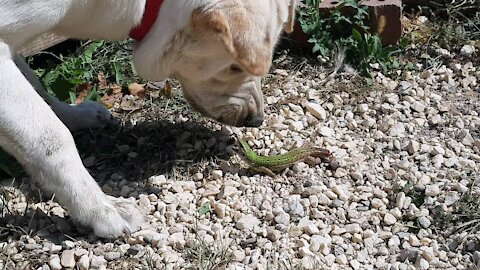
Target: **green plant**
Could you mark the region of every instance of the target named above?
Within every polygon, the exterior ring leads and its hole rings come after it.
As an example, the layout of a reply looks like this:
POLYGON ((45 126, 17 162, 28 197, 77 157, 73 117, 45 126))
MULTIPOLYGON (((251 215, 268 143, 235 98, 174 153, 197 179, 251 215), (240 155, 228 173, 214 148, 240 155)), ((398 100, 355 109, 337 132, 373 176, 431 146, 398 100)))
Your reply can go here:
POLYGON ((437 228, 443 231, 451 229, 452 233, 457 232, 464 231, 470 234, 474 234, 480 231, 480 197, 471 191, 471 190, 461 195, 460 199, 453 205, 451 211, 444 211, 442 207, 437 207, 432 211, 435 216, 434 222, 437 228))
POLYGON ((197 208, 197 212, 198 216, 201 216, 206 214, 212 212, 211 206, 210 202, 207 202, 198 209, 197 208))
POLYGON ((119 43, 103 41, 88 41, 82 43, 76 53, 66 56, 47 53, 55 57, 59 63, 50 62, 46 68, 37 69, 36 72, 47 91, 62 100, 74 103, 78 94, 77 87, 93 82, 93 88, 89 90, 84 100, 99 100, 99 91, 96 85, 99 74, 104 73, 107 80, 121 85, 125 85, 129 82, 137 80, 138 78, 132 62, 132 56, 128 49, 123 48, 130 45, 130 41, 126 41, 119 43))
POLYGON ((308 256, 301 259, 295 259, 288 256, 272 257, 267 257, 267 263, 266 270, 295 270, 318 269, 323 269, 320 263, 321 261, 318 255, 308 256))
POLYGON ((313 44, 313 53, 319 54, 325 57, 331 55, 336 47, 345 51, 346 56, 345 60, 357 68, 362 75, 370 76, 372 64, 378 63, 385 73, 389 67, 395 68, 399 64, 391 57, 400 51, 399 47, 390 46, 386 47, 382 46, 381 41, 379 36, 368 33, 368 26, 366 25, 369 15, 366 7, 353 0, 344 0, 327 16, 323 15, 318 7, 321 1, 319 0, 305 0, 305 6, 299 10, 299 21, 304 32, 310 36, 309 42, 313 44))
POLYGON ((355 29, 352 29, 352 34, 353 42, 349 50, 347 50, 347 58, 365 75, 369 75, 371 72, 371 64, 377 63, 381 68, 384 74, 388 73, 388 68, 399 68, 399 63, 392 57, 401 51, 398 47, 390 46, 383 47, 379 35, 372 35, 365 33, 363 35, 355 29))
MULTIPOLYGON (((203 238, 196 233, 195 238, 192 241, 192 246, 184 251, 191 266, 189 269, 206 270, 212 270, 221 269, 231 261, 231 255, 229 252, 229 248, 232 243, 228 243, 223 239, 212 242, 208 242, 203 238)), ((198 232, 198 218, 212 212, 211 202, 207 202, 197 209, 194 215, 194 230, 198 232)))
POLYGON ((341 3, 327 16, 323 15, 318 7, 321 2, 320 0, 306 0, 304 8, 300 9, 299 14, 299 21, 304 32, 310 36, 309 42, 313 43, 313 52, 318 53, 325 57, 329 55, 334 46, 336 41, 338 41, 347 45, 352 42, 351 35, 352 29, 356 28, 366 32, 368 29, 364 22, 368 17, 368 12, 366 7, 359 5, 357 1, 351 0, 345 0, 341 3), (353 16, 348 16, 340 11, 345 9, 353 10, 353 16))
POLYGON ((202 238, 197 235, 195 239, 191 248, 186 249, 186 255, 189 262, 191 262, 192 269, 205 270, 212 270, 221 269, 230 262, 231 256, 228 250, 230 244, 225 243, 225 241, 221 240, 214 242, 207 242, 202 238))

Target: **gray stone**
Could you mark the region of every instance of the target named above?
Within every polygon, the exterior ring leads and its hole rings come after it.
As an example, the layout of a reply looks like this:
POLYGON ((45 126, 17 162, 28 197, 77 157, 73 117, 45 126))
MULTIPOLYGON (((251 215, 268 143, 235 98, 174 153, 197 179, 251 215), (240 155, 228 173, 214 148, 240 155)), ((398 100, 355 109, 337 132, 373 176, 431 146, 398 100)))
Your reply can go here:
POLYGON ((475 263, 480 266, 480 251, 477 251, 473 252, 473 258, 475 263))
POLYGON ((458 192, 454 191, 449 191, 451 192, 447 192, 447 195, 446 193, 444 203, 447 207, 452 205, 457 202, 460 198, 458 192))
POLYGON ((245 259, 246 256, 244 251, 240 250, 236 250, 232 252, 232 258, 231 256, 232 261, 241 262, 245 259))
POLYGON ((426 107, 425 105, 418 101, 415 101, 412 105, 412 109, 417 112, 424 112, 424 111, 426 107))
POLYGON ((131 255, 136 255, 141 251, 143 251, 143 246, 139 245, 140 244, 136 244, 134 245, 129 248, 128 247, 127 253, 131 255))
POLYGON ((121 256, 122 255, 118 252, 108 252, 104 254, 104 258, 108 261, 112 261, 120 258, 121 256))
POLYGON ((25 244, 24 248, 27 250, 31 250, 42 249, 43 247, 42 245, 38 244, 32 244, 28 243, 30 244, 25 244))
POLYGON ((432 184, 434 185, 427 185, 425 188, 425 195, 428 196, 432 197, 437 196, 441 193, 440 189, 438 185, 432 184))
POLYGON ((396 137, 401 137, 405 136, 405 132, 406 132, 404 124, 399 122, 392 126, 389 131, 389 136, 396 137))
POLYGON ((417 219, 418 224, 422 227, 425 228, 429 228, 431 224, 431 222, 427 217, 423 216, 417 219))
POLYGON ((392 214, 388 213, 386 213, 384 217, 384 221, 386 225, 392 225, 396 223, 397 221, 397 219, 392 214))
POLYGON ((320 193, 316 196, 318 196, 318 202, 320 205, 327 206, 331 204, 332 202, 330 198, 326 195, 324 193, 320 193))
POLYGON ((332 243, 332 239, 328 234, 324 236, 318 235, 313 235, 310 240, 310 249, 314 252, 320 252, 324 255, 326 255, 330 254, 331 247, 332 243))
POLYGON ((290 224, 290 215, 287 213, 283 212, 281 213, 274 218, 275 222, 279 224, 288 225, 290 224))
POLYGON ((361 233, 362 231, 362 229, 360 225, 356 223, 351 223, 353 224, 349 224, 345 225, 345 228, 347 232, 348 233, 352 234, 357 233, 361 233))

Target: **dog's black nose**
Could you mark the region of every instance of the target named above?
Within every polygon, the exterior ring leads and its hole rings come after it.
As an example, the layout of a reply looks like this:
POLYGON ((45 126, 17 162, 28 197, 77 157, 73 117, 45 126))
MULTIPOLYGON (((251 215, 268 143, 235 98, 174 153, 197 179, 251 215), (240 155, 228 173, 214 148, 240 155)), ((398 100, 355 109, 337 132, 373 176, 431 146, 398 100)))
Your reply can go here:
POLYGON ((255 115, 257 116, 249 117, 245 120, 245 127, 258 127, 263 123, 264 119, 262 115, 255 115))

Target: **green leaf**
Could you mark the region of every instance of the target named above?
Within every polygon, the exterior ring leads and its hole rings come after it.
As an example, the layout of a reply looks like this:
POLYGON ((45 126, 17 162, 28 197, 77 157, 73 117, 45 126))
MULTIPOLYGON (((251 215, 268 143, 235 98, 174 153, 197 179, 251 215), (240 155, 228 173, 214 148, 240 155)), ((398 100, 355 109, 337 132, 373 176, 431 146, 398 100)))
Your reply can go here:
POLYGON ((69 95, 70 101, 71 104, 75 104, 76 100, 77 97, 75 92, 71 91, 69 91, 69 95))
POLYGON ((410 62, 409 62, 405 65, 405 69, 410 70, 414 70, 415 68, 414 64, 410 62))
POLYGON ((84 62, 83 63, 89 64, 93 62, 93 55, 100 47, 104 45, 104 41, 93 41, 86 47, 83 53, 84 58, 84 62))
POLYGON ((133 61, 130 61, 129 64, 132 70, 132 72, 134 76, 138 76, 138 74, 134 64, 133 61))
POLYGON ((211 207, 210 202, 205 203, 202 207, 200 207, 197 211, 200 217, 201 216, 211 212, 212 211, 211 207))
POLYGON ((88 92, 88 93, 86 97, 85 96, 85 100, 96 101, 100 100, 100 97, 98 93, 96 85, 88 92))
POLYGON ((58 77, 52 82, 48 85, 50 92, 54 95, 60 100, 65 101, 69 99, 68 91, 72 90, 74 88, 75 84, 61 76, 62 77, 58 77))
POLYGON ((402 37, 400 40, 399 44, 400 48, 405 49, 407 48, 409 44, 409 40, 405 37, 402 37))
POLYGON ((361 33, 356 29, 354 27, 352 30, 352 35, 354 39, 357 43, 361 43, 363 40, 361 33))
POLYGON ((124 78, 122 72, 121 64, 117 62, 115 64, 114 62, 114 67, 115 73, 116 83, 121 84, 123 82, 124 78))
POLYGON ((400 68, 400 65, 398 61, 397 60, 393 60, 392 65, 391 63, 392 68, 396 69, 400 68))
POLYGON ((372 48, 371 52, 372 54, 376 54, 380 51, 382 46, 381 44, 380 37, 379 39, 378 35, 371 36, 372 38, 372 48))

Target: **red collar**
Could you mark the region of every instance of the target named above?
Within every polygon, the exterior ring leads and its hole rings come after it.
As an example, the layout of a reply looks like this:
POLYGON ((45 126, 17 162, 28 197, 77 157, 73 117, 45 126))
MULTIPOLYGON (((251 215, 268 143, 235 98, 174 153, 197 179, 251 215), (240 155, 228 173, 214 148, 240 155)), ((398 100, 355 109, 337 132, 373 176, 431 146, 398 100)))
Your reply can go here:
POLYGON ((141 41, 147 34, 155 22, 159 14, 160 8, 164 0, 146 0, 146 4, 144 13, 140 24, 133 28, 130 32, 129 36, 137 41, 141 41))

